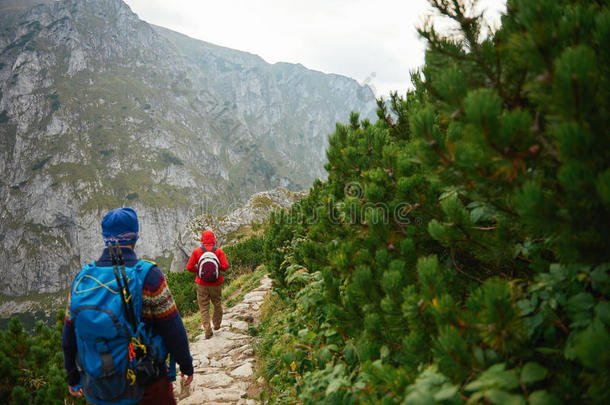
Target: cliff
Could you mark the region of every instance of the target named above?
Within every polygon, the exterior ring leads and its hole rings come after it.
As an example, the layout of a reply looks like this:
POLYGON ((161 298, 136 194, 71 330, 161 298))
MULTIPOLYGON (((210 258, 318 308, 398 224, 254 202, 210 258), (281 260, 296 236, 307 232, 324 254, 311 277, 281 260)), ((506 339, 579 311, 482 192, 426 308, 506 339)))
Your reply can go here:
POLYGON ((253 193, 281 186, 293 190, 306 189, 316 177, 323 177, 327 137, 337 121, 346 121, 350 111, 359 111, 364 116, 374 116, 375 100, 371 90, 346 77, 329 75, 286 63, 269 64, 256 55, 215 46, 141 21, 121 0, 12 1, 0 0, 0 134, 0 234, 0 295, 27 295, 35 292, 52 293, 65 288, 83 263, 95 259, 102 248, 99 222, 106 211, 119 206, 132 206, 138 211, 141 222, 140 254, 171 262, 178 253, 175 241, 189 219, 202 212, 217 214, 229 212, 229 207, 245 202, 253 193))

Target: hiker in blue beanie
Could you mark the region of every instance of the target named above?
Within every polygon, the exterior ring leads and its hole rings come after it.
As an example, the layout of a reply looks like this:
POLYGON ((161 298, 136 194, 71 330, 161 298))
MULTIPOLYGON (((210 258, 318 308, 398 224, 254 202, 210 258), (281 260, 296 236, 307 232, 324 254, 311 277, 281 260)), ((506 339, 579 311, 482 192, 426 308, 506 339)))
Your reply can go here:
POLYGON ((139 224, 136 211, 133 208, 127 207, 112 210, 105 215, 101 222, 102 232, 103 239, 106 245, 114 242, 119 241, 121 246, 135 245, 139 237, 139 224))
POLYGON ((102 236, 106 246, 99 260, 85 265, 75 279, 70 292, 63 331, 62 346, 70 394, 74 396, 85 396, 89 402, 96 404, 176 404, 166 360, 168 352, 180 367, 185 386, 192 382, 194 370, 185 328, 163 273, 154 263, 138 259, 134 249, 139 236, 139 225, 136 210, 125 206, 108 212, 101 221, 102 236))

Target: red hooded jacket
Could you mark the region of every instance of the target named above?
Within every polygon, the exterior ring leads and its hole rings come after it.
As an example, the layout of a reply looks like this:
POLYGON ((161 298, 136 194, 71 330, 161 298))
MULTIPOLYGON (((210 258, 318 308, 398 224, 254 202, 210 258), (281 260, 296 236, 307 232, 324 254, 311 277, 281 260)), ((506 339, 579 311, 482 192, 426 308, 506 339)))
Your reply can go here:
MULTIPOLYGON (((214 233, 210 230, 207 230, 202 233, 202 239, 203 248, 199 247, 193 250, 186 267, 189 272, 198 273, 197 264, 200 258, 203 253, 203 249, 210 251, 212 250, 216 242, 214 233)), ((218 259, 220 264, 220 270, 224 271, 230 266, 225 255, 221 248, 216 248, 215 252, 214 252, 218 259)), ((209 283, 201 280, 197 274, 195 282, 201 285, 212 286, 221 284, 224 280, 224 278, 221 271, 217 281, 213 283, 209 283)))

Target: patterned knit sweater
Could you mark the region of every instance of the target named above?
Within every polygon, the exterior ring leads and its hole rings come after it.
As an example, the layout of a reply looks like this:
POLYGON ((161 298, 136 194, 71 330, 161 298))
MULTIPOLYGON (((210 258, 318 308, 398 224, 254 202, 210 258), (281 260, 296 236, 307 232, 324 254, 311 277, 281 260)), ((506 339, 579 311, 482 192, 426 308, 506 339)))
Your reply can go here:
MULTIPOLYGON (((142 319, 146 325, 152 328, 154 334, 161 335, 166 347, 179 365, 181 372, 187 375, 192 375, 194 371, 186 332, 179 313, 172 295, 166 283, 165 277, 158 267, 154 266, 148 273, 144 281, 142 293, 142 319)), ((67 380, 69 385, 73 386, 77 384, 80 378, 75 363, 77 352, 76 337, 70 311, 70 299, 68 299, 62 339, 62 347, 64 354, 64 364, 68 376, 67 380)), ((138 260, 134 251, 129 248, 121 247, 122 253, 126 267, 134 267, 138 260)), ((105 249, 99 260, 94 263, 100 267, 113 266, 108 249, 105 249)))

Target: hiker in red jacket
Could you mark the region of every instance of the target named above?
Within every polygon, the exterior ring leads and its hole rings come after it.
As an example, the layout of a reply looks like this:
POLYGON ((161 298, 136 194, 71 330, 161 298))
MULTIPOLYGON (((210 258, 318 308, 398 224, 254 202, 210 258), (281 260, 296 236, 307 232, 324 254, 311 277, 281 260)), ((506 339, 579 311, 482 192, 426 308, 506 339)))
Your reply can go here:
POLYGON ((229 266, 225 253, 219 248, 215 247, 216 242, 214 233, 210 230, 205 230, 202 234, 202 246, 194 249, 187 264, 187 270, 197 274, 195 280, 197 284, 197 294, 198 302, 202 317, 202 322, 205 333, 205 339, 212 338, 213 332, 210 326, 210 316, 209 311, 210 299, 214 307, 212 319, 214 330, 218 330, 221 324, 223 312, 222 308, 221 299, 222 282, 225 280, 220 271, 226 270, 229 266), (200 270, 204 265, 199 262, 204 262, 205 257, 203 257, 205 252, 213 252, 217 259, 218 275, 216 281, 211 281, 208 277, 208 281, 204 280, 200 277, 200 270))

